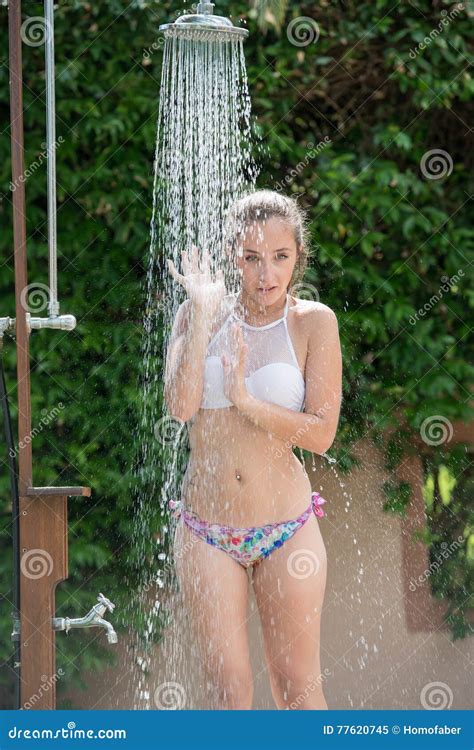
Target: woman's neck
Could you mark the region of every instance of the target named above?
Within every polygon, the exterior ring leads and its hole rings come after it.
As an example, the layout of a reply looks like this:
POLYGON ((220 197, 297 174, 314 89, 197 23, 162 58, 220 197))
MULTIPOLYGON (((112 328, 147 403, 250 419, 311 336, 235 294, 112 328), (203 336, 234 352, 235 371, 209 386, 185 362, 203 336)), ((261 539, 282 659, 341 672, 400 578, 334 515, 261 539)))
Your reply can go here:
POLYGON ((241 290, 237 297, 237 305, 240 312, 240 317, 250 325, 264 325, 282 317, 287 301, 287 293, 285 292, 277 301, 270 305, 266 305, 259 301, 254 299, 241 290))

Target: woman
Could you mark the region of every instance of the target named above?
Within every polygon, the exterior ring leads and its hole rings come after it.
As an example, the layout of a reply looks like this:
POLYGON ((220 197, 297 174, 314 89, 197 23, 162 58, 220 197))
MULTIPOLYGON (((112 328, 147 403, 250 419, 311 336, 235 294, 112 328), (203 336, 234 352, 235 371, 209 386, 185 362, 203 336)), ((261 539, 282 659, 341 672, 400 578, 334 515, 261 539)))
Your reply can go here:
POLYGON ((253 685, 246 628, 248 584, 252 582, 262 625, 265 653, 273 695, 277 708, 328 709, 322 689, 319 648, 320 624, 326 580, 326 552, 318 523, 324 500, 313 492, 304 468, 293 452, 294 445, 321 455, 332 445, 338 425, 341 399, 341 356, 337 320, 333 311, 321 302, 300 300, 288 293, 293 282, 304 270, 307 258, 306 230, 303 213, 294 200, 270 191, 258 191, 239 200, 230 211, 231 243, 241 282, 238 295, 225 295, 222 270, 211 279, 207 252, 199 262, 198 249, 182 254, 182 275, 168 259, 168 268, 174 279, 185 288, 189 298, 178 309, 168 349, 165 379, 165 398, 170 414, 189 423, 190 455, 179 500, 170 500, 170 507, 179 520, 174 540, 177 574, 205 668, 218 694, 218 709, 251 709, 253 685), (306 573, 301 573, 301 562, 306 563, 306 573))

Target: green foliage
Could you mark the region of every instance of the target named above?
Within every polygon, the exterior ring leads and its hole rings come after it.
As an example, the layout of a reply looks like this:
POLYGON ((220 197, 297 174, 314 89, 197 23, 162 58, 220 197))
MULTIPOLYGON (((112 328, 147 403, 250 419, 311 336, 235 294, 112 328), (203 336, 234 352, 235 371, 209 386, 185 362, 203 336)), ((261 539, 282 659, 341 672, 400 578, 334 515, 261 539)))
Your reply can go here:
MULTIPOLYGON (((232 6, 234 20, 240 15, 251 31, 245 47, 256 128, 262 137, 260 186, 276 187, 296 196, 310 212, 313 258, 305 280, 337 314, 344 356, 344 403, 335 451, 340 469, 352 466, 351 445, 368 433, 383 446, 385 430, 395 429, 386 454, 391 467, 396 466, 426 418, 439 413, 452 422, 473 419, 468 388, 473 372, 468 336, 474 297, 469 276, 474 235, 467 218, 469 159, 465 139, 473 82, 467 67, 470 19, 464 10, 421 50, 418 45, 440 24, 449 2, 300 3, 270 5, 274 17, 262 42, 249 2, 238 0, 232 6), (430 149, 444 149, 452 159, 452 173, 439 180, 425 178, 419 164, 430 149), (309 16, 318 24, 318 39, 305 45, 294 43, 283 22, 309 16), (445 276, 451 281, 447 291, 440 291, 445 276)), ((34 437, 34 483, 92 486, 92 497, 69 499, 69 579, 58 588, 58 615, 83 615, 102 591, 118 604, 116 612, 126 612, 129 562, 157 567, 152 547, 144 561, 131 547, 133 509, 131 481, 140 374, 144 280, 152 205, 152 175, 161 60, 157 26, 176 16, 176 3, 139 0, 125 5, 117 0, 88 3, 74 1, 58 5, 55 11, 57 135, 65 140, 56 150, 58 183, 59 288, 61 311, 74 313, 79 323, 74 333, 37 331, 31 337, 32 427, 62 401, 63 411, 34 437)), ((25 135, 25 167, 37 161, 45 138, 44 48, 23 44, 25 135)), ((26 181, 29 281, 47 283, 46 166, 44 160, 26 181)), ((447 465, 457 481, 448 507, 433 498, 427 540, 431 553, 466 525, 467 486, 468 466, 450 462, 442 447, 432 449, 433 459, 447 465)), ((6 128, 0 141, 1 315, 14 315, 10 139, 6 128)), ((432 581, 436 592, 452 604, 451 623, 456 637, 467 632, 464 612, 468 580, 466 551, 467 542, 432 581)), ((0 661, 10 656, 9 480, 4 462, 0 479, 1 559, 0 661)), ((100 637, 85 649, 80 637, 58 634, 58 664, 68 669, 59 691, 104 656, 100 637)), ((0 7, 0 109, 3 124, 9 120, 7 9, 0 7)), ((9 336, 5 341, 7 376, 15 419, 15 350, 9 336)), ((409 501, 406 489, 388 486, 387 508, 401 512, 409 501)), ((28 3, 23 16, 43 15, 43 3, 28 3)), ((148 532, 150 541, 162 522, 157 516, 148 532)), ((216 1, 216 13, 227 14, 227 4, 216 1)))

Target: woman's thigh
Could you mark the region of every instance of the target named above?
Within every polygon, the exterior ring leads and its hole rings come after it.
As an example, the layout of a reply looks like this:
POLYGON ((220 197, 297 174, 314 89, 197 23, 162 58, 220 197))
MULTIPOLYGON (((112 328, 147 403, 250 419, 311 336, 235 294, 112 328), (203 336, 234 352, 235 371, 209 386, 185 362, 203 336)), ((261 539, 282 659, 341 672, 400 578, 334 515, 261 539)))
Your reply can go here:
POLYGON ((185 609, 184 616, 190 623, 201 660, 208 675, 212 677, 221 694, 225 692, 224 699, 243 707, 247 700, 251 703, 252 681, 247 631, 248 581, 247 571, 225 553, 197 537, 182 520, 178 525, 174 542, 174 554, 178 579, 185 609))
POLYGON ((327 565, 326 550, 316 517, 312 514, 304 525, 278 549, 273 552, 254 569, 253 585, 262 625, 265 651, 272 688, 277 704, 295 701, 302 692, 307 698, 298 700, 305 702, 318 701, 317 694, 321 697, 320 636, 321 616, 326 585, 327 565), (318 685, 314 689, 315 679, 318 685))

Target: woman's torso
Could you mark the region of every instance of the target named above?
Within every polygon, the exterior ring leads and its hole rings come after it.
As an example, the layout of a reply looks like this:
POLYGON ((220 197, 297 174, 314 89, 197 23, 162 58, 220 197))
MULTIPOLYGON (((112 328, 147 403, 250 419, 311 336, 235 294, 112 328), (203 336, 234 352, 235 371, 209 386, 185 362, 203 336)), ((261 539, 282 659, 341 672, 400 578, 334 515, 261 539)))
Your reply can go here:
MULTIPOLYGON (((181 494, 185 506, 207 521, 234 526, 254 526, 295 517, 309 505, 311 497, 310 481, 302 465, 293 452, 291 442, 283 440, 257 426, 233 405, 223 408, 201 408, 188 425, 191 454, 183 482, 181 494)), ((304 321, 303 306, 288 295, 285 335, 289 337, 288 348, 292 350, 294 370, 288 372, 293 389, 299 378, 303 384, 308 345, 308 333, 304 321)), ((283 349, 283 319, 279 318, 269 331, 254 332, 254 327, 246 325, 251 341, 278 344, 281 353, 276 355, 276 362, 291 356, 283 349)), ((232 296, 224 298, 222 313, 211 335, 209 352, 219 352, 215 338, 226 329, 225 324, 232 309, 232 296)), ((271 366, 265 374, 272 378, 271 366)), ((254 351, 248 353, 251 360, 254 351)))

